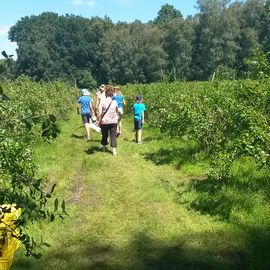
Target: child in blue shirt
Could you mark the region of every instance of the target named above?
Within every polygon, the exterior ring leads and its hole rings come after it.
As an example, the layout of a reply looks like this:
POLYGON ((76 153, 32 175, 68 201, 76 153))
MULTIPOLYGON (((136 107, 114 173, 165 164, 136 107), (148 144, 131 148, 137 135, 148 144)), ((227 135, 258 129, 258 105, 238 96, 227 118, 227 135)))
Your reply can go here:
POLYGON ((92 102, 93 102, 92 98, 90 96, 90 92, 86 89, 82 89, 82 95, 77 101, 77 113, 81 115, 83 123, 84 124, 87 138, 87 141, 90 141, 90 130, 91 116, 95 115, 94 114, 94 110, 92 102))
POLYGON ((113 97, 113 100, 116 100, 118 107, 118 117, 117 134, 117 138, 122 132, 122 123, 121 119, 123 114, 123 105, 125 105, 125 100, 123 95, 119 86, 115 86, 114 89, 115 93, 113 97))
POLYGON ((142 130, 144 122, 144 118, 145 106, 142 102, 142 96, 137 96, 136 98, 136 102, 133 106, 134 125, 135 135, 135 140, 138 144, 142 143, 142 130))

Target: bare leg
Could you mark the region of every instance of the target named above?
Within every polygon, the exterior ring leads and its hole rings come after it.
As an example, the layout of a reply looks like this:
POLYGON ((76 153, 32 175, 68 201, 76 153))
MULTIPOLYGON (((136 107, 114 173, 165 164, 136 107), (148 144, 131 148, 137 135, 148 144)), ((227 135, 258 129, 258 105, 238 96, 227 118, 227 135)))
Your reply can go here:
POLYGON ((121 134, 122 132, 122 122, 120 119, 118 126, 118 133, 121 134))
POLYGON ((138 132, 137 135, 137 141, 138 143, 142 141, 142 129, 141 129, 136 132, 138 132))
POLYGON ((90 124, 88 123, 83 124, 85 125, 85 128, 87 139, 90 140, 90 124))

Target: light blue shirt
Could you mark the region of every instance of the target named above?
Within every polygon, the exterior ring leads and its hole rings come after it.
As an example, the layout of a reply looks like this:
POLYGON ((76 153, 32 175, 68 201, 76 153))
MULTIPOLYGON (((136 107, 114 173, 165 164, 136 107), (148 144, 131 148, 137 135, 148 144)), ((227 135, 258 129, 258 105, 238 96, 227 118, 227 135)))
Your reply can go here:
POLYGON ((78 103, 81 104, 81 114, 84 114, 91 113, 91 109, 90 109, 92 101, 92 98, 88 96, 82 96, 78 99, 78 103))
POLYGON ((120 95, 117 95, 113 96, 113 100, 116 100, 118 107, 119 108, 123 108, 123 103, 124 97, 121 93, 120 95))
POLYGON ((142 103, 135 103, 133 106, 133 111, 134 119, 137 120, 141 121, 142 119, 142 112, 145 111, 145 105, 142 103))

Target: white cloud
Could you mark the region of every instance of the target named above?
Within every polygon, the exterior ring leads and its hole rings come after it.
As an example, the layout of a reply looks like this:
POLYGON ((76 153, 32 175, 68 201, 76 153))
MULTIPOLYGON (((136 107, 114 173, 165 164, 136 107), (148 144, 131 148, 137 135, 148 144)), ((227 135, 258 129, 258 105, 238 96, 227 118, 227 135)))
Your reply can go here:
POLYGON ((91 8, 94 8, 95 6, 95 1, 93 0, 72 0, 73 5, 78 6, 87 6, 91 8))
POLYGON ((92 8, 96 7, 95 6, 95 1, 88 1, 88 6, 92 8))
POLYGON ((118 3, 124 5, 132 1, 133 0, 118 0, 118 3))
POLYGON ((82 1, 80 0, 74 0, 71 2, 75 5, 81 5, 82 3, 82 1))
POLYGON ((10 28, 10 26, 4 25, 0 25, 0 35, 7 35, 8 32, 10 28))

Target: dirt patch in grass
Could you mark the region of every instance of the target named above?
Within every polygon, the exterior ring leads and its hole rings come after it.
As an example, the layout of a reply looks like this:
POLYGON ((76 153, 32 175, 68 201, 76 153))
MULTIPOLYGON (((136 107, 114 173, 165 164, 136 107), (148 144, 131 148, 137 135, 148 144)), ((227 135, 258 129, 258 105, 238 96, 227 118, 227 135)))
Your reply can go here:
POLYGON ((81 168, 77 168, 75 172, 74 177, 72 177, 73 181, 73 185, 71 188, 72 193, 70 197, 70 198, 66 201, 70 203, 74 203, 76 204, 80 203, 81 198, 81 194, 83 190, 83 175, 82 170, 81 168))

